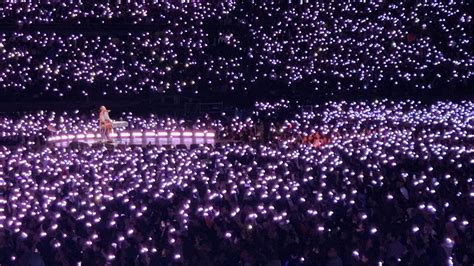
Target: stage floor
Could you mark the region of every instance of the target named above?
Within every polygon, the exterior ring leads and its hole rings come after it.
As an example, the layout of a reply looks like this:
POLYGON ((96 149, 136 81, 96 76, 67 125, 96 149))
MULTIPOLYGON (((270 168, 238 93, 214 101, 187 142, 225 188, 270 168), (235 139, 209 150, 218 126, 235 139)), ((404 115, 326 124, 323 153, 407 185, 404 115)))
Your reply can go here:
MULTIPOLYGON (((138 131, 123 131, 123 132, 111 134, 112 145, 142 145, 140 146, 151 145, 158 146, 169 145, 173 146, 185 144, 188 148, 193 144, 208 144, 215 145, 215 133, 211 131, 148 131, 144 132, 138 131)), ((90 145, 103 143, 107 142, 97 133, 82 133, 78 134, 61 134, 47 138, 49 142, 61 147, 66 147, 73 142, 77 142, 90 145)))

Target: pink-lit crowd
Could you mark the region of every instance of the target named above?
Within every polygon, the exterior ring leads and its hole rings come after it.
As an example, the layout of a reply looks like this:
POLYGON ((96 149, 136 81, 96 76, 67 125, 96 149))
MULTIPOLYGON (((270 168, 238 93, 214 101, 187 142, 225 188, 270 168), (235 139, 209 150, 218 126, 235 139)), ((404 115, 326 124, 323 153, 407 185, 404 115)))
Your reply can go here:
MULTIPOLYGON (((270 103, 258 103, 244 116, 205 116, 192 120, 165 118, 154 115, 143 118, 127 112, 131 127, 146 128, 214 127, 218 131, 220 140, 229 140, 215 145, 181 149, 152 146, 117 146, 113 149, 103 146, 92 147, 85 145, 58 147, 47 143, 39 145, 33 141, 0 146, 0 264, 10 265, 32 258, 47 265, 385 265, 469 265, 474 262, 474 245, 473 122, 474 104, 468 101, 425 104, 409 100, 397 102, 383 100, 363 102, 329 102, 306 111, 285 101, 270 103), (301 143, 302 136, 316 133, 331 139, 327 144, 317 146, 301 143), (258 131, 260 118, 266 122, 267 133, 258 131), (243 131, 254 132, 244 140, 237 137, 243 131)), ((74 112, 58 115, 46 111, 1 121, 15 126, 17 134, 40 135, 44 120, 66 132, 94 129, 94 116, 74 112)), ((7 125, 0 130, 5 134, 7 125)))
POLYGON ((116 95, 144 95, 148 93, 183 92, 199 95, 220 91, 236 91, 244 93, 255 89, 263 90, 257 81, 280 81, 289 85, 304 83, 314 91, 357 91, 367 89, 428 90, 440 87, 456 90, 457 86, 472 79, 473 71, 472 36, 472 15, 468 12, 469 4, 462 0, 444 1, 316 1, 291 2, 283 1, 265 1, 261 3, 246 3, 242 1, 119 1, 115 3, 83 3, 75 1, 8 1, 0 4, 0 27, 11 27, 0 35, 0 88, 12 93, 33 95, 37 97, 77 97, 81 98, 116 95), (127 25, 133 28, 121 28, 121 33, 106 31, 103 26, 127 25), (87 25, 89 32, 80 32, 87 25), (139 28, 153 27, 145 31, 139 28))
POLYGON ((473 75, 472 16, 469 0, 400 1, 334 1, 312 0, 286 1, 52 1, 0 1, 0 265, 191 265, 282 266, 305 265, 328 266, 357 265, 474 265, 474 103, 461 97, 462 92, 471 91, 473 75), (211 130, 216 133, 215 145, 174 146, 71 143, 63 148, 48 141, 48 137, 64 134, 98 133, 98 112, 84 108, 100 101, 145 109, 147 105, 166 110, 168 97, 191 104, 222 101, 218 112, 171 115, 113 110, 110 117, 129 124, 114 131, 187 130, 211 130), (432 102, 436 95, 453 96, 451 100, 432 102), (424 102, 410 100, 421 94, 424 102))

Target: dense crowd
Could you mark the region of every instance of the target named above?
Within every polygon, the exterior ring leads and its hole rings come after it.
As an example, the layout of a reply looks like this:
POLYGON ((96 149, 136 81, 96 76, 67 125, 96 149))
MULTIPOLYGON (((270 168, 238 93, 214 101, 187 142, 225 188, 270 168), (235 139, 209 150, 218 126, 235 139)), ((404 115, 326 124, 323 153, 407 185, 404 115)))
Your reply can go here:
POLYGON ((301 4, 286 4, 281 1, 265 1, 261 3, 248 4, 231 1, 176 3, 172 1, 149 1, 117 4, 107 3, 84 4, 74 1, 50 1, 46 3, 27 1, 11 1, 0 4, 0 25, 10 23, 24 25, 25 29, 20 28, 0 34, 0 85, 7 95, 26 91, 34 95, 89 97, 97 95, 140 94, 169 91, 202 94, 210 91, 263 90, 257 81, 275 80, 290 85, 304 82, 306 88, 335 91, 365 89, 399 90, 446 89, 472 79, 474 57, 472 53, 472 19, 466 1, 428 1, 311 1, 301 4), (155 30, 143 31, 131 28, 128 33, 104 33, 99 26, 119 23, 138 25, 157 25, 155 30), (89 24, 97 31, 88 33, 53 30, 60 25, 80 25, 89 24), (51 29, 44 31, 28 30, 28 25, 50 25, 51 29))
MULTIPOLYGON (((203 115, 197 113, 187 117, 111 112, 112 119, 128 121, 127 130, 215 130, 216 144, 181 147, 73 144, 63 148, 47 141, 50 135, 98 132, 98 113, 79 111, 58 112, 46 111, 0 114, 0 265, 306 265, 336 266, 349 265, 474 265, 474 103, 470 101, 423 103, 412 100, 330 101, 320 105, 305 105, 311 100, 299 101, 295 98, 276 102, 257 102, 253 107, 203 115)), ((472 15, 468 1, 322 1, 197 1, 50 1, 3 1, 0 6, 0 101, 45 99, 92 100, 124 95, 129 99, 144 98, 166 92, 200 95, 220 95, 213 92, 232 92, 243 97, 258 90, 276 97, 304 92, 376 91, 448 91, 468 87, 472 83, 474 60, 472 52, 472 15)))
MULTIPOLYGON (((119 146, 115 148, 82 146, 61 148, 50 145, 21 145, 0 147, 0 264, 7 265, 33 257, 50 265, 106 265, 457 265, 472 265, 474 261, 474 244, 473 126, 474 102, 443 102, 427 105, 412 101, 394 102, 384 100, 369 102, 331 102, 302 110, 292 109, 290 102, 259 103, 245 116, 236 116, 227 120, 211 119, 225 131, 238 133, 246 130, 257 132, 258 120, 266 118, 268 137, 247 141, 186 149, 168 149, 154 146, 134 147, 119 146), (302 136, 316 133, 328 138, 329 142, 316 147, 301 142, 302 136)), ((80 130, 94 128, 94 116, 63 115, 67 130, 80 130)), ((174 121, 161 126, 181 126, 180 119, 140 118, 125 113, 142 126, 160 126, 160 121, 174 121)), ((17 132, 34 132, 36 123, 17 124, 17 132)), ((44 112, 29 117, 48 117, 52 115, 44 112)))

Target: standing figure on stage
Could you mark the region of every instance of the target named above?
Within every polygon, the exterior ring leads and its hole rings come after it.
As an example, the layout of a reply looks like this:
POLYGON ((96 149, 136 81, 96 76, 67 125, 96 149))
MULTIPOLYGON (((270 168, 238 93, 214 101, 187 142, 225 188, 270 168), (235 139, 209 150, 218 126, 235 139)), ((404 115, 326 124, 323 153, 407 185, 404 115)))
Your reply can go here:
POLYGON ((110 141, 110 134, 112 131, 112 121, 109 116, 109 111, 111 110, 107 110, 105 106, 101 106, 100 108, 99 119, 99 127, 102 135, 109 141, 110 141))

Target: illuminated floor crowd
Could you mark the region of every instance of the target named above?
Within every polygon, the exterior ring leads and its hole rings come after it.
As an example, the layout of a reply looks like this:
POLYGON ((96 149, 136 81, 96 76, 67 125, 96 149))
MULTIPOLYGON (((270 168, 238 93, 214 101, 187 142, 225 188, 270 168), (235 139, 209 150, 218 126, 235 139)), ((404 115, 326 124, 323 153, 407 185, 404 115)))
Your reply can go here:
POLYGON ((427 105, 412 101, 392 102, 386 100, 367 102, 330 102, 303 112, 286 101, 274 103, 257 103, 248 115, 205 117, 191 120, 128 115, 132 126, 163 128, 211 127, 220 133, 219 138, 233 140, 212 147, 206 146, 182 149, 147 146, 92 147, 80 145, 63 148, 37 143, 33 137, 43 134, 46 120, 53 126, 63 125, 62 130, 86 130, 93 116, 73 113, 61 115, 43 112, 12 118, 2 116, 2 123, 17 126, 16 134, 7 134, 8 126, 0 126, 3 139, 25 136, 26 140, 0 148, 0 265, 10 265, 19 260, 24 250, 37 251, 47 265, 170 265, 471 265, 474 260, 474 215, 473 102, 443 102, 427 105), (302 138, 316 132, 329 140, 322 145, 302 144, 302 138), (263 131, 258 130, 260 121, 267 125, 263 131))

